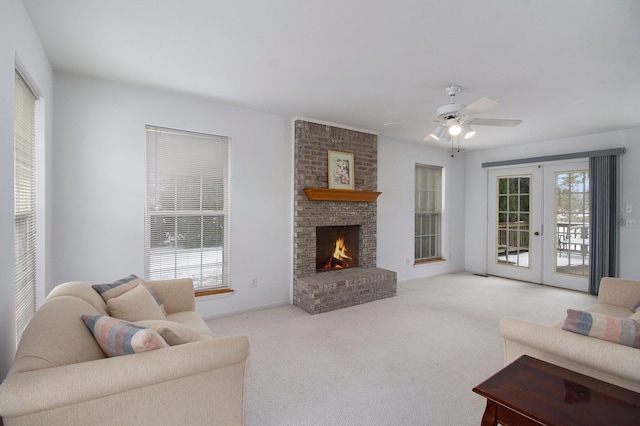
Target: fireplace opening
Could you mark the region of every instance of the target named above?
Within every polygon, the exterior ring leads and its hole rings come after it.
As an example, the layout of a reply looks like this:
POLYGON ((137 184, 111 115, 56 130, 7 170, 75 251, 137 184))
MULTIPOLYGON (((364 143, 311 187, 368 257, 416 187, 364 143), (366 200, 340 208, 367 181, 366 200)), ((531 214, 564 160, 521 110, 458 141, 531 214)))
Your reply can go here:
POLYGON ((316 227, 316 272, 321 272, 358 266, 359 240, 359 225, 353 225, 349 226, 330 226, 316 227))

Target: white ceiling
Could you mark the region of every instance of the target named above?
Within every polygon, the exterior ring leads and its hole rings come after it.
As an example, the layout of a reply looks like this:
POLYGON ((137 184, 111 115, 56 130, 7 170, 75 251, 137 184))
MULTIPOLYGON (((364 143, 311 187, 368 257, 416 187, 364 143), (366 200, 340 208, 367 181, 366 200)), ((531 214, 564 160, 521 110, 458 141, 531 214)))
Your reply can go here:
POLYGON ((491 97, 502 104, 478 117, 523 119, 524 123, 514 128, 478 127, 476 136, 460 144, 467 149, 478 149, 590 134, 640 126, 640 0, 391 0, 23 0, 55 70, 199 95, 233 105, 286 116, 302 116, 368 130, 420 143, 433 127, 436 108, 450 101, 443 88, 454 83, 464 87, 456 101, 467 105, 481 97, 491 97), (385 122, 422 120, 426 122, 384 126, 385 122))

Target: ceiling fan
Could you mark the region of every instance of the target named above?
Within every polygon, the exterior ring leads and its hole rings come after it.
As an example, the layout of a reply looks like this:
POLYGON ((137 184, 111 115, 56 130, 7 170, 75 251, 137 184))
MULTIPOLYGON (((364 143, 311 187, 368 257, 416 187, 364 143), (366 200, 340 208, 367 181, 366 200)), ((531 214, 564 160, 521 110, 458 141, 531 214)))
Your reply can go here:
POLYGON ((437 140, 442 139, 446 141, 450 141, 452 136, 456 136, 462 134, 465 139, 472 137, 476 132, 471 127, 471 125, 497 126, 504 127, 513 127, 522 123, 522 120, 477 118, 473 116, 479 113, 495 107, 500 103, 490 98, 484 97, 468 105, 455 103, 455 96, 461 91, 462 87, 457 85, 452 85, 445 88, 445 91, 451 99, 450 103, 442 106, 437 109, 436 127, 424 140, 431 138, 437 140))

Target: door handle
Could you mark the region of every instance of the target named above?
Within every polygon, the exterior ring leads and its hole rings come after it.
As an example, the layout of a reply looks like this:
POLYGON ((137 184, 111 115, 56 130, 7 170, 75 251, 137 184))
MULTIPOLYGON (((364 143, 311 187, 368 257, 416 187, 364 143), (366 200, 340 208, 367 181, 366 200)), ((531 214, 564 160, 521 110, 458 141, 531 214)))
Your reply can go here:
POLYGON ((534 234, 535 236, 539 236, 541 234, 537 231, 535 231, 534 234))

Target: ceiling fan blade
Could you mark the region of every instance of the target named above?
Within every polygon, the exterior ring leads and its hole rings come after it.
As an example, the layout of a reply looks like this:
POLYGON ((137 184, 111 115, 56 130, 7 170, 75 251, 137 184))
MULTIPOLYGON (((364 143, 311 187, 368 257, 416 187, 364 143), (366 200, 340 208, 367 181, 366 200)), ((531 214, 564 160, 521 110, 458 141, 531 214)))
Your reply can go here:
POLYGON ((459 116, 470 116, 489 109, 496 107, 500 103, 490 98, 483 97, 462 109, 458 113, 459 116))
POLYGON ((513 127, 517 126, 523 122, 522 120, 506 119, 491 119, 479 118, 476 118, 469 120, 468 124, 479 125, 491 126, 508 127, 513 127))

